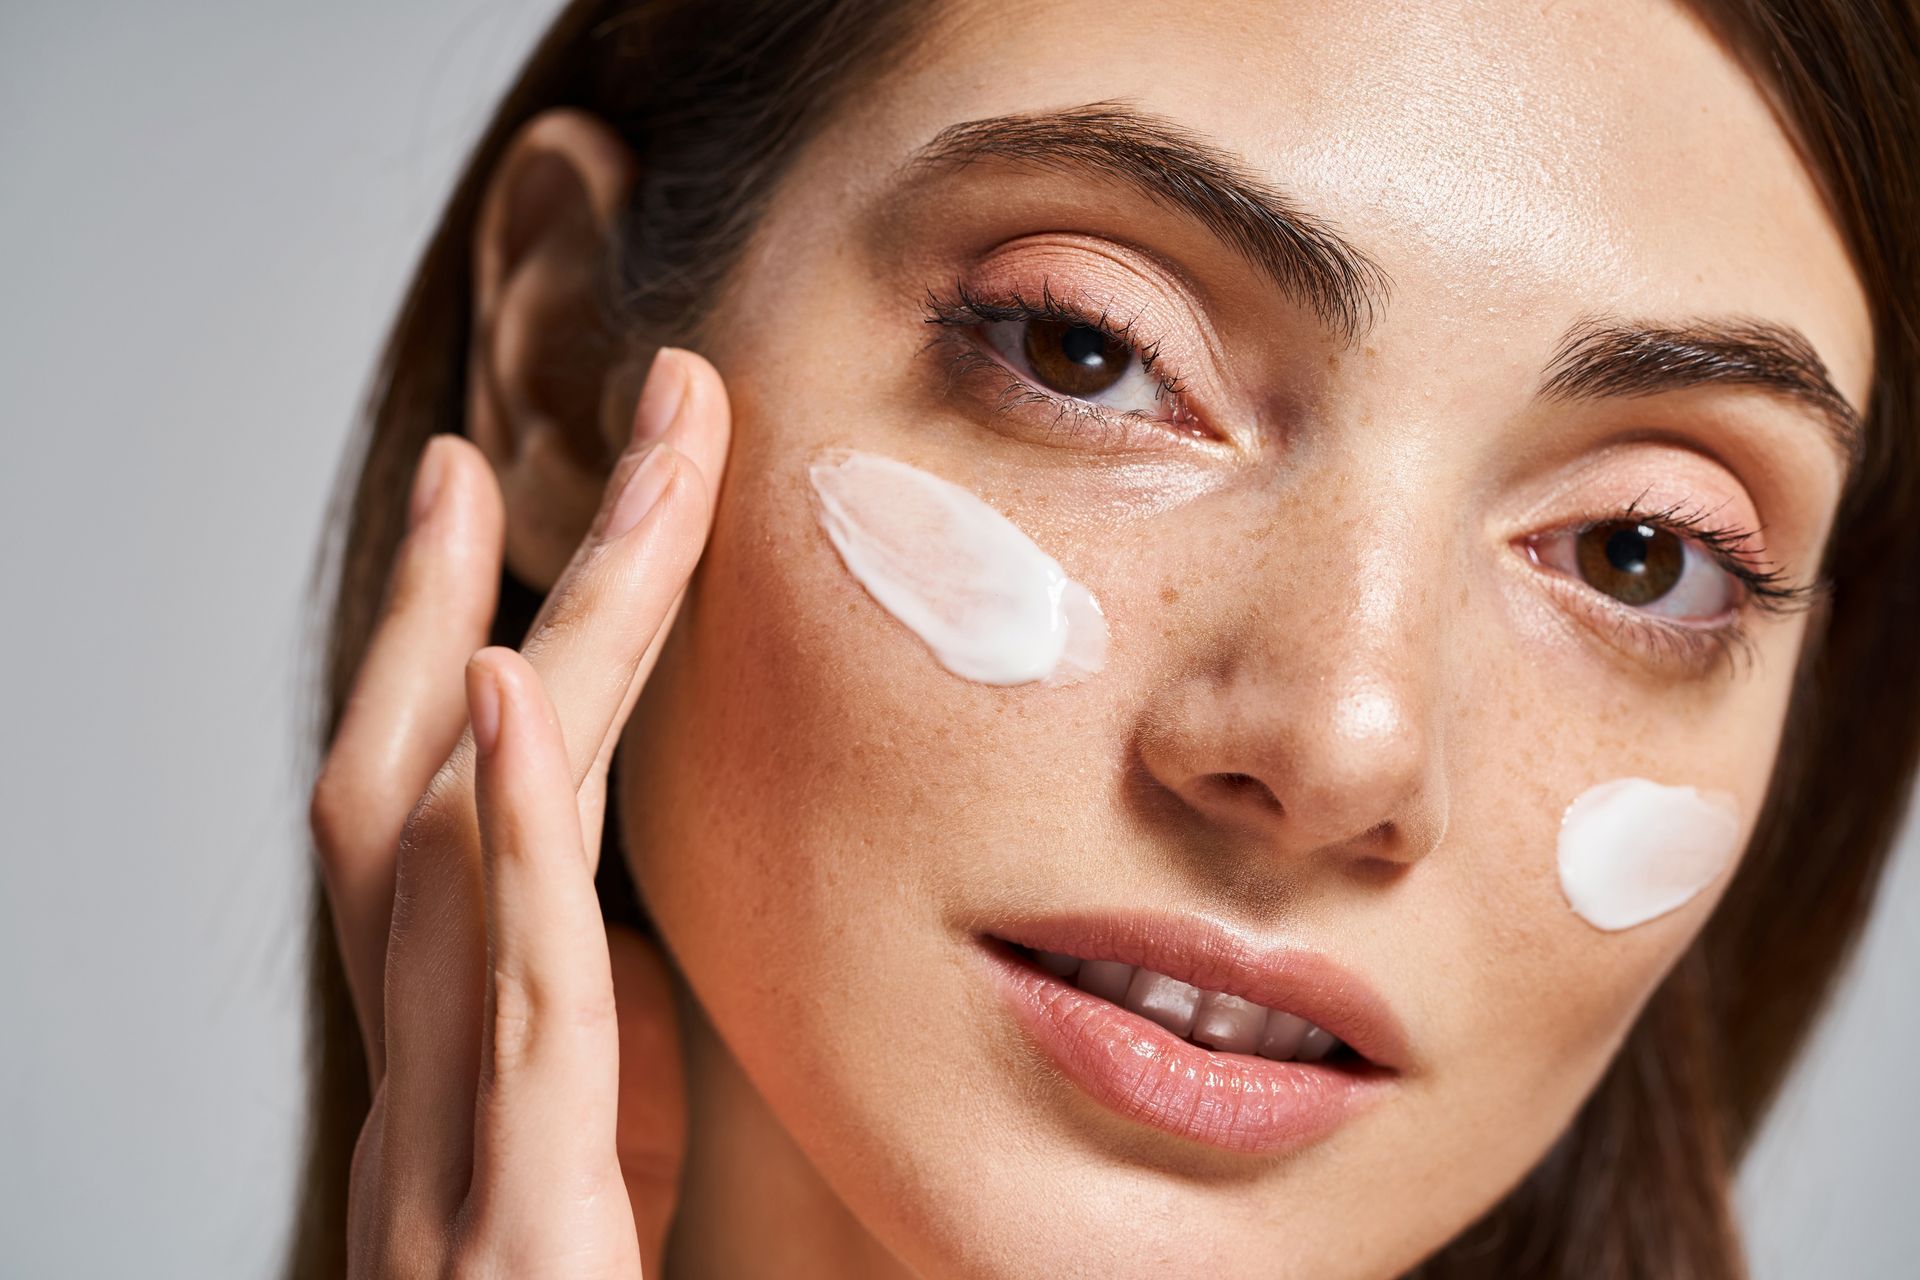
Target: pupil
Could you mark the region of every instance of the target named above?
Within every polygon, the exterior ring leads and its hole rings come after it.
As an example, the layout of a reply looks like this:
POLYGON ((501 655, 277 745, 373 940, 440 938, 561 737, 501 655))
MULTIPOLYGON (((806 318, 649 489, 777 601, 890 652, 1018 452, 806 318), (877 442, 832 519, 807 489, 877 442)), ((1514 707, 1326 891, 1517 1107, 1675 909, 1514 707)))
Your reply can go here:
POLYGON ((1083 366, 1096 366, 1103 362, 1107 345, 1106 337, 1098 331, 1086 326, 1075 326, 1064 333, 1060 340, 1061 353, 1072 363, 1083 366))
POLYGON ((1637 574, 1643 573, 1647 570, 1646 539, 1651 537, 1654 531, 1641 524, 1631 529, 1622 529, 1612 534, 1606 541, 1606 556, 1613 566, 1621 570, 1637 574))

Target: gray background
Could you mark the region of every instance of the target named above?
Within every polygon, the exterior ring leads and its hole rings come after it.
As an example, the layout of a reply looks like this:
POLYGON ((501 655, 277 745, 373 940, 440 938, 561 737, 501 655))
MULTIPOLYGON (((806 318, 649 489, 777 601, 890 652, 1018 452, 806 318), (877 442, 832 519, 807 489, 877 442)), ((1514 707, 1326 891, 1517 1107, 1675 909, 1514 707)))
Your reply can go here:
MULTIPOLYGON (((462 150, 553 6, 448 0, 22 6, 0 8, 0 520, 11 611, 0 640, 6 852, 0 860, 0 1276, 250 1277, 268 1273, 286 1223, 296 1134, 302 863, 305 581, 330 482, 377 343, 462 150)), ((1859 969, 1746 1176, 1742 1200, 1761 1279, 1920 1275, 1920 1210, 1907 1149, 1919 1139, 1920 1006, 1902 981, 1915 965, 1920 864, 1910 831, 1859 969)))

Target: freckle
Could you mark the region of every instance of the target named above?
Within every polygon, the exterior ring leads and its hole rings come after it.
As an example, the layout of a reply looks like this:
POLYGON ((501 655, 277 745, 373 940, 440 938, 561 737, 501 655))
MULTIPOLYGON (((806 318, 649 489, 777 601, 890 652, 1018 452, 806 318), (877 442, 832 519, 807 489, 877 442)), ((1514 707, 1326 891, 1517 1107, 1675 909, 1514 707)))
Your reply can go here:
POLYGON ((1178 590, 1170 585, 1162 589, 1160 593, 1160 599, 1165 603, 1170 605, 1176 603, 1180 597, 1178 590))
POLYGON ((1328 354, 1327 361, 1327 366, 1330 371, 1337 372, 1340 367, 1340 358, 1338 354, 1328 354))

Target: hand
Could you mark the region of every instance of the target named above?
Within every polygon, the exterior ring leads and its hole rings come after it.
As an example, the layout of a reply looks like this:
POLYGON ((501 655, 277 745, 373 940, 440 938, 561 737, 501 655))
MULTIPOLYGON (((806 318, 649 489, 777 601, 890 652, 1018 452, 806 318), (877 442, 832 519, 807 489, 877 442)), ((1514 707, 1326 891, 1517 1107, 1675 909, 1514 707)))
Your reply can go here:
POLYGON ((635 442, 618 461, 595 523, 543 606, 521 650, 485 647, 501 570, 503 502, 490 465, 462 438, 437 436, 423 454, 386 604, 312 797, 311 822, 372 1074, 373 1103, 355 1150, 348 1197, 351 1276, 658 1277, 686 1135, 672 987, 657 949, 623 930, 607 936, 594 890, 609 761, 705 543, 731 427, 724 385, 708 361, 679 349, 662 349, 639 400, 635 442))

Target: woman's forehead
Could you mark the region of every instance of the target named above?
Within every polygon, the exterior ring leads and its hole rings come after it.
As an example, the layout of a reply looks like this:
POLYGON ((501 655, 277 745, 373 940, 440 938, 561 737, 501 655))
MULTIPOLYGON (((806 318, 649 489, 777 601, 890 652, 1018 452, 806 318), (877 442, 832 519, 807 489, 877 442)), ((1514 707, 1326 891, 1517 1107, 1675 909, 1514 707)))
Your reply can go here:
POLYGON ((1563 323, 1579 313, 1617 313, 1660 322, 1730 314, 1791 326, 1806 334, 1849 399, 1864 404, 1873 356, 1868 305, 1819 188, 1760 86, 1691 11, 1674 4, 1611 0, 1567 4, 1111 0, 1097 8, 995 0, 956 0, 935 18, 931 38, 849 112, 872 176, 957 122, 1115 100, 1184 126, 1228 153, 1369 253, 1393 280, 1393 308, 1404 315, 1484 323, 1490 315, 1563 323))

